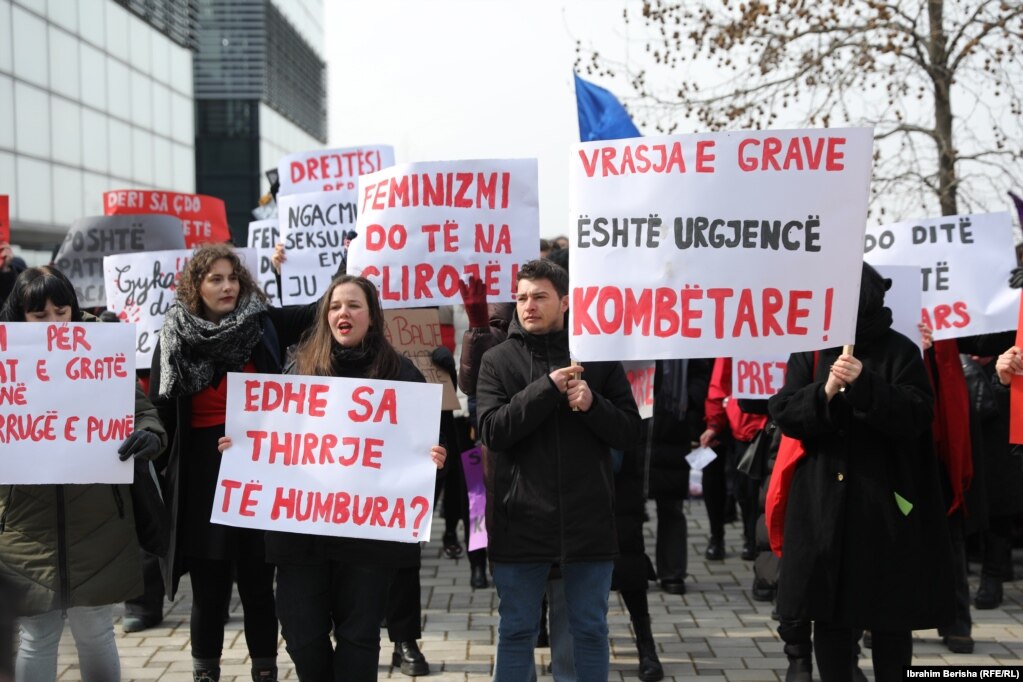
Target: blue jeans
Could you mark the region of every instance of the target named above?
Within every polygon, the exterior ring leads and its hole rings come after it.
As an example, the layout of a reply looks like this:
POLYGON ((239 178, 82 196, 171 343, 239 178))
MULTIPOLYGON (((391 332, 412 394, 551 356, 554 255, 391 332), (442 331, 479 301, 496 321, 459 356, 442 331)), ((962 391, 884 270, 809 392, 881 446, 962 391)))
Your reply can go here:
MULTIPOLYGON (((538 634, 542 595, 547 587, 550 563, 510 563, 494 562, 493 576, 499 597, 499 632, 494 682, 527 682, 535 671, 533 653, 538 634)), ((561 565, 577 679, 581 682, 607 682, 609 667, 607 613, 613 561, 569 563, 561 565)))
MULTIPOLYGON (((117 682, 121 679, 119 657, 113 628, 112 605, 92 607, 72 607, 67 610, 67 619, 76 645, 83 682, 117 682)), ((20 682, 52 682, 56 679, 58 649, 64 626, 63 614, 59 609, 32 616, 20 618, 20 647, 17 656, 15 678, 20 682)))

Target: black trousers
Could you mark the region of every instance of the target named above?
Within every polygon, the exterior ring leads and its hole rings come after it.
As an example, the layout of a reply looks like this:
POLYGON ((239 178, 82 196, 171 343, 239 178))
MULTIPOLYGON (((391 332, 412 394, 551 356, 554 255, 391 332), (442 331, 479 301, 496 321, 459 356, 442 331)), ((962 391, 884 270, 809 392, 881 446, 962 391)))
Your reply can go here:
POLYGON ((258 560, 244 559, 239 561, 204 559, 189 557, 189 573, 193 594, 190 626, 193 659, 221 659, 224 637, 224 605, 230 597, 233 579, 236 579, 244 614, 244 630, 249 653, 252 658, 274 658, 277 654, 278 627, 274 601, 274 566, 258 560))
MULTIPOLYGON (((814 625, 813 642, 821 682, 851 682, 855 661, 856 651, 855 644, 862 632, 858 629, 815 621, 814 625)), ((882 631, 871 628, 874 677, 876 682, 901 682, 904 678, 904 668, 912 662, 912 634, 910 630, 898 631, 882 631)))
POLYGON ((687 548, 688 534, 686 518, 684 512, 684 500, 680 498, 655 497, 657 518, 656 547, 656 570, 658 578, 662 581, 684 581, 687 573, 688 552, 687 548))
POLYGON ((386 618, 388 635, 391 642, 413 641, 422 638, 421 621, 421 591, 419 566, 398 568, 390 585, 387 603, 386 618))
POLYGON ((391 567, 354 565, 334 561, 324 561, 314 564, 292 565, 283 564, 278 567, 277 590, 277 609, 288 651, 295 665, 299 680, 303 682, 371 682, 377 679, 380 645, 380 624, 385 614, 389 589, 396 570, 391 567), (331 641, 331 632, 338 643, 335 649, 331 641))
POLYGON ((158 556, 140 550, 142 560, 144 584, 144 593, 138 597, 125 602, 125 611, 126 615, 153 622, 162 620, 165 594, 165 590, 158 556))

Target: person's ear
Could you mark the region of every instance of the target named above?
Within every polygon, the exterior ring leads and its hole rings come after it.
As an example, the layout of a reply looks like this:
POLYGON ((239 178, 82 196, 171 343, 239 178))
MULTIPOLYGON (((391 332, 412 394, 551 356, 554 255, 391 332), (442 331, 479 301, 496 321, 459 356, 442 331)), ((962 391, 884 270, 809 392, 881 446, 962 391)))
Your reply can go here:
POLYGON ((564 313, 568 311, 569 305, 569 297, 566 293, 566 295, 561 297, 561 312, 564 313))

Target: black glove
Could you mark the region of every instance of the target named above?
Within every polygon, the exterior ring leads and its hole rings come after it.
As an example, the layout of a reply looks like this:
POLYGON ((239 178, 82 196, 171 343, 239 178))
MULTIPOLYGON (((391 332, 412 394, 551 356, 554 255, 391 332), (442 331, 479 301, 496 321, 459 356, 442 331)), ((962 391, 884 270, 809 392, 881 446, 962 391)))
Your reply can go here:
POLYGON ((1018 289, 1023 288, 1023 267, 1016 267, 1011 272, 1009 280, 1009 287, 1018 289))
POLYGON ((455 360, 450 350, 447 347, 441 346, 435 349, 431 354, 431 361, 437 366, 447 372, 450 376, 453 384, 457 385, 455 360))
POLYGON ((131 457, 142 458, 150 458, 160 452, 161 448, 160 437, 156 434, 150 431, 144 429, 140 429, 133 432, 122 444, 118 450, 119 458, 121 461, 125 461, 131 457))

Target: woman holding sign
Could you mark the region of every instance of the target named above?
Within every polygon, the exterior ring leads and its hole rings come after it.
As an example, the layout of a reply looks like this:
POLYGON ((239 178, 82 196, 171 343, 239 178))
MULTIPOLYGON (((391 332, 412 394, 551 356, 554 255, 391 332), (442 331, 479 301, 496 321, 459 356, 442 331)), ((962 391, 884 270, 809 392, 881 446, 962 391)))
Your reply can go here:
MULTIPOLYGON (((0 583, 12 584, 21 597, 19 605, 20 638, 15 677, 20 682, 52 682, 57 676, 57 654, 66 619, 75 641, 83 681, 106 682, 120 680, 120 664, 113 627, 112 605, 141 594, 143 588, 141 563, 130 491, 128 485, 72 484, 64 485, 0 485, 0 583)), ((0 315, 0 322, 79 322, 96 320, 80 310, 72 283, 57 269, 48 266, 27 269, 18 276, 0 315)), ((166 447, 166 434, 153 407, 140 390, 136 390, 134 431, 117 450, 120 457, 156 458, 166 447)))
POLYGON ((221 457, 216 444, 225 431, 227 372, 281 373, 283 353, 311 323, 317 306, 269 308, 264 295, 233 249, 227 244, 207 244, 197 248, 180 277, 176 301, 167 314, 154 355, 149 391, 165 423, 174 429, 166 476, 172 515, 172 534, 165 573, 167 596, 173 600, 180 577, 188 572, 194 594, 190 621, 194 679, 206 682, 219 680, 224 634, 224 608, 236 579, 244 611, 246 641, 252 661, 252 678, 261 682, 275 681, 278 632, 273 590, 274 567, 265 561, 264 532, 210 523, 221 457))
POLYGON ((860 629, 872 630, 874 672, 878 682, 903 679, 903 668, 912 662, 912 630, 932 628, 950 621, 953 595, 949 535, 942 508, 937 459, 934 455, 931 428, 935 398, 917 344, 891 329, 892 313, 883 303, 890 282, 864 263, 861 282, 854 355, 837 348, 791 355, 784 388, 768 402, 771 414, 786 437, 800 440, 806 452, 796 462, 784 513, 783 568, 779 579, 777 610, 783 620, 814 620, 814 648, 822 681, 851 680, 855 664, 854 644, 860 629))
MULTIPOLYGON (((277 611, 286 643, 300 680, 307 682, 325 682, 331 680, 376 681, 380 644, 380 624, 385 614, 391 581, 399 567, 419 566, 419 545, 410 543, 279 532, 267 532, 267 559, 277 565, 277 611), (335 648, 331 640, 332 632, 337 643, 335 648)), ((293 368, 294 374, 419 382, 426 381, 414 364, 395 350, 384 336, 385 322, 375 286, 365 278, 344 275, 334 278, 320 303, 315 326, 298 347, 293 368)), ((437 468, 444 466, 446 450, 437 444, 429 454, 437 468)), ((221 451, 230 446, 230 439, 221 438, 221 451)))

